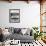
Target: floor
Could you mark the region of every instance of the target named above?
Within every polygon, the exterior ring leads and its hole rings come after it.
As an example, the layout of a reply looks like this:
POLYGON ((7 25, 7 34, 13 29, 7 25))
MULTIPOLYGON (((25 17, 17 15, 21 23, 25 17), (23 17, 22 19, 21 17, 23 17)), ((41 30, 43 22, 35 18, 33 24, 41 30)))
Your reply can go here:
MULTIPOLYGON (((46 46, 46 44, 41 40, 37 40, 32 43, 21 43, 13 45, 12 45, 5 43, 5 45, 3 46, 46 46)), ((0 46, 2 46, 1 44, 0 46)))
POLYGON ((28 43, 24 44, 21 45, 23 46, 46 46, 45 42, 44 44, 42 40, 40 40, 36 41, 38 40, 34 41, 33 43, 29 43, 28 45, 28 43))

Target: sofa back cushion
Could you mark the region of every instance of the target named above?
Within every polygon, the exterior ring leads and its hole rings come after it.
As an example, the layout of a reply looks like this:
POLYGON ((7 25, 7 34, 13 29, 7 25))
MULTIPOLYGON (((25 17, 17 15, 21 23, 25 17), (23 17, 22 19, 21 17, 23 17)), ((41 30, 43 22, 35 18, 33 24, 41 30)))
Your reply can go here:
POLYGON ((32 36, 32 30, 29 28, 18 28, 10 27, 9 30, 9 32, 13 34, 17 33, 18 35, 18 33, 22 35, 28 35, 32 36))
POLYGON ((14 27, 9 27, 8 31, 13 34, 14 34, 14 27))

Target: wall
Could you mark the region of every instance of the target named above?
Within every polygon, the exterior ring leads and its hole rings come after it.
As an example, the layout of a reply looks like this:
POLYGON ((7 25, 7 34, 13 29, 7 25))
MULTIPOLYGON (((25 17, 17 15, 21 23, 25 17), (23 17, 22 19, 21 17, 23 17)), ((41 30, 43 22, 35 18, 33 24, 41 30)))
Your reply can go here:
POLYGON ((33 2, 32 0, 28 5, 27 3, 23 1, 23 2, 18 1, 17 3, 17 1, 15 2, 10 3, 6 2, 0 2, 0 27, 12 27, 10 26, 15 27, 30 27, 31 28, 33 26, 40 26, 40 4, 36 1, 33 2), (9 23, 9 9, 20 9, 20 23, 9 23))

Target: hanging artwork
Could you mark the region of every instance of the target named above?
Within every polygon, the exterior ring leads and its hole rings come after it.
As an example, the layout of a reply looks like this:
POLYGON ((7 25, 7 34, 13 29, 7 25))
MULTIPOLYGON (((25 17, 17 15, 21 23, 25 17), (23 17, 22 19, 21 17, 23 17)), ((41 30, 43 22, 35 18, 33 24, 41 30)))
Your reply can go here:
POLYGON ((9 22, 12 23, 19 23, 20 21, 20 9, 10 9, 9 12, 9 22))

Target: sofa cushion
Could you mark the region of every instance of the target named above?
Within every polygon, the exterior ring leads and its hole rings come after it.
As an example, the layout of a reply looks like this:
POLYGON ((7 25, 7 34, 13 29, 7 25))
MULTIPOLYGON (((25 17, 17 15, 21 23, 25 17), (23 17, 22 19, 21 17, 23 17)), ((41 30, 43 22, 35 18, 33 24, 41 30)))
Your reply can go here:
POLYGON ((9 37, 11 40, 14 39, 16 40, 20 40, 20 42, 32 42, 33 39, 34 41, 34 37, 32 36, 27 35, 23 35, 15 33, 15 34, 9 36, 9 37))

